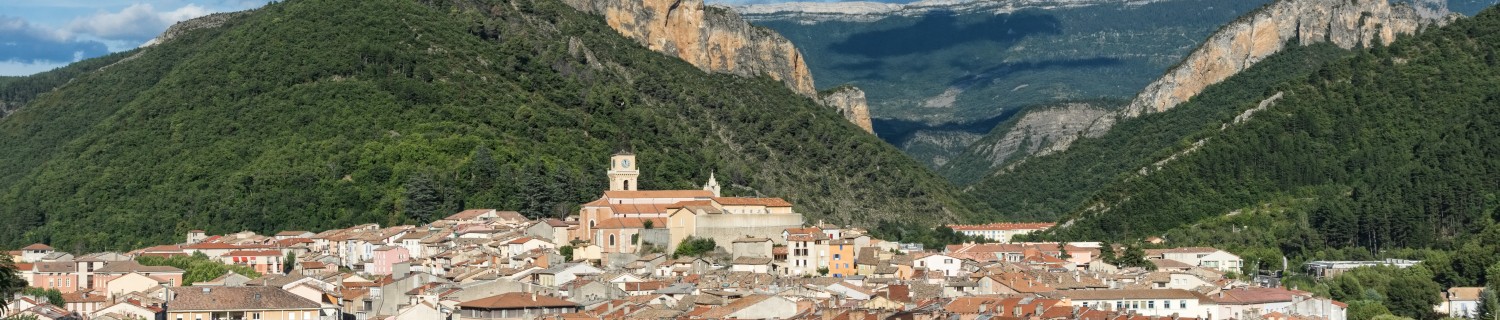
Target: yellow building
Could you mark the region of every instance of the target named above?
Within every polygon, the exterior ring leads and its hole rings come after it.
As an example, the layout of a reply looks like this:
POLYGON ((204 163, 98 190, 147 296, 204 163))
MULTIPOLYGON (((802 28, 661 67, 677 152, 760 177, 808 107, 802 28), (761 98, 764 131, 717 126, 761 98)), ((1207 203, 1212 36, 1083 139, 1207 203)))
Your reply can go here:
POLYGON ((747 236, 780 239, 781 231, 789 227, 800 227, 803 223, 802 215, 793 211, 791 203, 779 198, 752 198, 722 197, 720 185, 712 174, 701 190, 638 190, 640 170, 634 154, 623 152, 612 155, 607 173, 610 187, 599 199, 582 205, 579 212, 580 226, 574 237, 613 249, 605 252, 630 251, 634 246, 621 246, 621 240, 641 232, 635 226, 642 221, 665 221, 666 226, 654 222, 651 227, 668 229, 667 252, 672 252, 681 241, 689 236, 714 239, 719 247, 729 248, 733 240, 747 236), (613 245, 609 242, 611 235, 616 239, 613 245))
POLYGON ((254 286, 244 287, 180 287, 172 289, 167 305, 167 320, 215 320, 222 319, 245 320, 329 320, 338 319, 338 315, 320 315, 320 304, 276 287, 254 286))

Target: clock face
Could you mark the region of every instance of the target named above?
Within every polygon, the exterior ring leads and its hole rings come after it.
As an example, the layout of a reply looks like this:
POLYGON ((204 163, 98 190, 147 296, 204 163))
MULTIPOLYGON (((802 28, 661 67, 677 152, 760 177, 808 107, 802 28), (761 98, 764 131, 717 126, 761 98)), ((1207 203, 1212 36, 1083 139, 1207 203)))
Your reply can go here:
POLYGON ((630 166, 630 161, 628 160, 622 160, 621 163, 621 167, 624 168, 629 168, 630 166))

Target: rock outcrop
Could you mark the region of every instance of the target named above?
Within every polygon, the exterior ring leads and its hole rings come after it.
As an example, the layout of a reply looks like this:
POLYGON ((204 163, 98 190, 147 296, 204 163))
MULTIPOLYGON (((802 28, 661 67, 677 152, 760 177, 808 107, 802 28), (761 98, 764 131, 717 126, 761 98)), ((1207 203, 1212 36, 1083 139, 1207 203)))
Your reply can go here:
POLYGON ((963 157, 974 157, 993 168, 1011 162, 1018 158, 1044 155, 1064 150, 1074 141, 1083 136, 1096 136, 1093 132, 1087 131, 1100 120, 1109 116, 1111 111, 1083 103, 1070 103, 1061 106, 1029 111, 1020 115, 1004 134, 997 139, 993 137, 975 143, 963 157))
POLYGON ((677 57, 707 72, 725 73, 748 77, 765 76, 782 82, 793 91, 837 110, 853 123, 868 132, 874 133, 863 91, 846 85, 837 89, 829 95, 819 95, 810 72, 801 53, 789 40, 772 30, 751 25, 738 14, 725 7, 706 6, 702 0, 563 0, 569 5, 581 11, 601 15, 609 26, 624 36, 634 39, 652 50, 677 57))
POLYGON ((823 92, 819 94, 819 101, 824 105, 834 108, 849 121, 853 123, 865 131, 874 134, 873 129, 872 122, 864 91, 858 88, 851 86, 842 86, 823 92))
POLYGON ((1443 6, 1427 6, 1393 5, 1387 0, 1282 0, 1270 4, 1225 26, 1212 35, 1177 66, 1142 90, 1130 104, 1116 112, 1095 116, 1082 114, 1078 117, 1063 115, 1077 111, 1051 110, 1027 113, 1018 125, 1003 133, 1003 137, 993 142, 987 140, 977 143, 968 153, 981 155, 997 166, 1029 156, 1041 155, 1067 149, 1081 132, 1083 136, 1096 137, 1108 132, 1117 121, 1168 110, 1192 98, 1209 86, 1220 82, 1248 68, 1292 43, 1306 44, 1328 42, 1346 48, 1394 41, 1397 35, 1415 33, 1428 26, 1444 24, 1452 20, 1443 6), (1051 129, 1064 129, 1065 136, 1044 135, 1051 129), (1087 128, 1072 128, 1089 117, 1087 128), (1060 121, 1043 125, 1039 121, 1060 121))
POLYGON ((1191 98, 1208 86, 1222 81, 1279 51, 1292 39, 1301 43, 1330 42, 1344 48, 1373 44, 1377 41, 1388 44, 1399 34, 1412 34, 1429 25, 1445 23, 1446 12, 1436 14, 1405 5, 1394 5, 1385 0, 1283 0, 1271 4, 1220 29, 1180 64, 1167 72, 1165 76, 1149 85, 1119 115, 1123 117, 1134 117, 1149 113, 1165 111, 1191 98))
POLYGON ((606 23, 622 35, 636 40, 650 49, 677 57, 705 71, 725 73, 751 77, 764 75, 784 83, 794 91, 810 98, 816 98, 816 89, 803 57, 790 41, 771 30, 750 25, 737 14, 725 8, 705 6, 703 0, 565 0, 564 2, 581 11, 602 15, 606 23))
POLYGON ((189 31, 193 30, 219 27, 231 19, 254 10, 248 10, 246 11, 216 13, 175 23, 157 37, 144 43, 141 47, 149 47, 169 41, 189 31))

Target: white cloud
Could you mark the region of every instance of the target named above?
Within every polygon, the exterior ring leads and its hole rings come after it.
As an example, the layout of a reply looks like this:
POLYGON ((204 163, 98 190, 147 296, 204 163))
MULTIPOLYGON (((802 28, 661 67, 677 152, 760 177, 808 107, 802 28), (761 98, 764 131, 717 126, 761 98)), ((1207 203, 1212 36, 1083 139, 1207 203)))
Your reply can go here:
POLYGON ((100 12, 93 15, 75 19, 64 30, 79 34, 84 34, 103 39, 141 41, 153 38, 172 24, 181 21, 206 15, 212 12, 193 3, 170 11, 159 11, 150 3, 135 3, 117 12, 100 12))

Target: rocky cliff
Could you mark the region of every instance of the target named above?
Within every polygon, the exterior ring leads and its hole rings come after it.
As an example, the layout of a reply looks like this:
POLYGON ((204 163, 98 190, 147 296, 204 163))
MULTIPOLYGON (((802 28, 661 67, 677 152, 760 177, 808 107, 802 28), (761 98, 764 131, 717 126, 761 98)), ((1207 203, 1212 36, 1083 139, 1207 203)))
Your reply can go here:
POLYGON ((1284 48, 1289 43, 1311 43, 1330 42, 1344 48, 1394 41, 1397 35, 1414 33, 1429 25, 1442 24, 1451 21, 1444 7, 1424 6, 1394 5, 1386 0, 1280 0, 1272 3, 1221 28, 1176 66, 1168 70, 1164 76, 1147 86, 1127 106, 1116 112, 1097 115, 1065 109, 1026 113, 1016 126, 998 131, 971 147, 958 161, 974 162, 979 157, 987 161, 979 161, 995 168, 1018 159, 1067 149, 1081 132, 1086 136, 1098 136, 1108 132, 1117 121, 1150 113, 1165 111, 1195 96, 1206 88, 1246 69, 1284 48), (1087 127, 1073 128, 1085 119, 1087 127))
POLYGON ((1068 103, 1059 106, 1035 109, 1016 116, 1014 120, 1000 126, 996 131, 974 143, 942 171, 950 180, 963 184, 976 182, 994 169, 1003 165, 1013 166, 1025 157, 1040 156, 1064 150, 1080 137, 1098 135, 1089 130, 1102 120, 1110 120, 1111 110, 1087 103, 1068 103))
POLYGON ((1301 43, 1330 42, 1345 48, 1371 44, 1377 41, 1388 44, 1399 34, 1412 34, 1429 25, 1445 23, 1446 13, 1428 12, 1404 5, 1393 5, 1386 0, 1282 0, 1271 4, 1222 28, 1177 66, 1168 71, 1162 78, 1149 85, 1121 112, 1120 116, 1133 117, 1148 113, 1165 111, 1191 98, 1208 86, 1221 81, 1251 66, 1268 56, 1279 51, 1292 39, 1301 43))
POLYGON ((1019 152, 1021 155, 1040 156, 1063 150, 1081 136, 1089 134, 1087 130, 1098 120, 1108 115, 1108 111, 1088 104, 1080 103, 1069 103, 1060 107, 1050 108, 1029 112, 1021 116, 1004 135, 992 143, 979 145, 973 151, 994 165, 1004 163, 1019 152))
POLYGON ((858 88, 851 86, 841 86, 830 90, 819 93, 819 102, 824 105, 834 108, 848 120, 858 126, 865 131, 873 134, 873 126, 864 91, 858 88))
POLYGON ((707 72, 726 73, 749 77, 766 76, 784 83, 793 91, 836 109, 849 120, 869 132, 873 132, 863 91, 838 92, 829 99, 818 96, 812 76, 801 53, 789 40, 772 30, 751 25, 738 14, 726 8, 706 6, 702 0, 563 0, 569 5, 581 11, 602 15, 608 25, 624 36, 635 40, 653 50, 677 57, 707 72))
POLYGON ((569 5, 581 11, 602 15, 608 25, 626 37, 634 39, 653 50, 678 57, 706 71, 749 76, 764 75, 785 83, 795 92, 813 98, 816 92, 812 77, 805 64, 801 54, 790 41, 771 30, 752 26, 734 13, 724 8, 708 7, 700 0, 563 0, 569 5))

